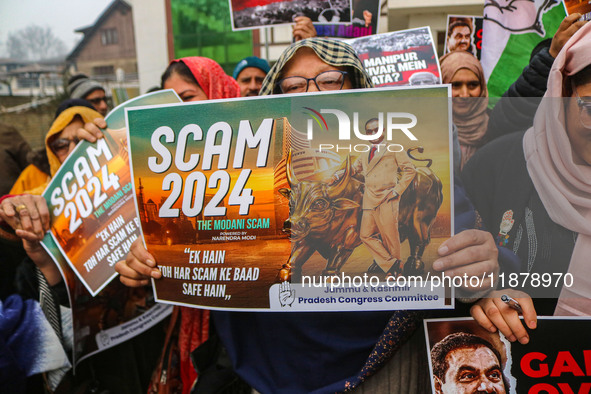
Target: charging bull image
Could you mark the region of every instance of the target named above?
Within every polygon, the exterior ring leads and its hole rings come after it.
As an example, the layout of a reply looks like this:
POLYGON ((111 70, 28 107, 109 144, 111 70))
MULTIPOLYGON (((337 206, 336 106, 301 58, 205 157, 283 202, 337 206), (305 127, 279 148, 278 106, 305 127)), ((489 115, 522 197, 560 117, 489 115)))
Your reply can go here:
MULTIPOLYGON (((290 155, 287 161, 287 179, 291 189, 283 188, 278 191, 289 200, 290 216, 284 226, 284 231, 290 235, 292 244, 291 255, 279 274, 279 279, 283 281, 301 277, 302 267, 316 251, 327 261, 322 275, 337 275, 355 249, 363 243, 368 244, 366 240, 362 241, 362 224, 365 183, 358 176, 349 156, 344 160, 329 180, 298 180, 293 169, 290 155)), ((400 243, 409 240, 410 254, 404 263, 394 257, 392 267, 384 273, 395 275, 423 274, 424 270, 422 256, 426 246, 430 243, 430 231, 443 200, 441 179, 429 168, 433 160, 416 158, 411 154, 415 151, 423 154, 423 147, 414 147, 396 155, 405 157, 406 161, 426 162, 426 166, 412 167, 411 175, 397 199, 398 211, 397 235, 400 243)), ((368 272, 377 273, 375 259, 368 272)), ((396 227, 396 218, 390 224, 396 227)))

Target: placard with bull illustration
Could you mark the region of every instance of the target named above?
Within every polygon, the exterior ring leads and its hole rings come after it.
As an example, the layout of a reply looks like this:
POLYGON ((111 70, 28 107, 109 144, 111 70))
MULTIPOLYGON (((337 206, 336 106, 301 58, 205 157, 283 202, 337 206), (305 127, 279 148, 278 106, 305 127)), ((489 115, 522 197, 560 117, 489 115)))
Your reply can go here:
POLYGON ((146 248, 154 255, 164 278, 153 281, 156 299, 161 302, 214 309, 296 311, 422 309, 452 307, 451 292, 440 284, 426 281, 436 275, 431 267, 440 244, 452 235, 453 215, 451 145, 451 122, 448 86, 370 89, 225 100, 148 107, 128 110, 129 147, 136 199, 146 248))

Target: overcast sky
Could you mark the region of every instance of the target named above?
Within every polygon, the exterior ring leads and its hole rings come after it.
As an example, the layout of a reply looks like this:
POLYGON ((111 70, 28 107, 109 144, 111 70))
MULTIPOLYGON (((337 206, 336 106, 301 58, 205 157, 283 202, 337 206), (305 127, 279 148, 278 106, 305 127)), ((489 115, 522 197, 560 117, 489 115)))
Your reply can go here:
POLYGON ((73 32, 78 28, 92 25, 101 14, 113 0, 0 0, 0 57, 7 57, 6 42, 8 34, 16 31, 32 24, 51 27, 55 35, 61 38, 70 52, 77 42, 82 38, 82 34, 73 32))

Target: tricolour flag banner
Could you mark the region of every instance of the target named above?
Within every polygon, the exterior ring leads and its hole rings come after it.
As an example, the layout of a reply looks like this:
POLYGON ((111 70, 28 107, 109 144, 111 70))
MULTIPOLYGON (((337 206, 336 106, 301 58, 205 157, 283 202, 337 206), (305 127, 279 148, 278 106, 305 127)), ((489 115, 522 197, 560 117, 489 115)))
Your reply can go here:
POLYGON ((561 2, 554 0, 546 0, 499 2, 492 0, 486 0, 484 8, 483 40, 481 60, 486 79, 490 97, 500 97, 520 75, 523 69, 529 62, 532 49, 542 40, 552 38, 566 15, 561 2))

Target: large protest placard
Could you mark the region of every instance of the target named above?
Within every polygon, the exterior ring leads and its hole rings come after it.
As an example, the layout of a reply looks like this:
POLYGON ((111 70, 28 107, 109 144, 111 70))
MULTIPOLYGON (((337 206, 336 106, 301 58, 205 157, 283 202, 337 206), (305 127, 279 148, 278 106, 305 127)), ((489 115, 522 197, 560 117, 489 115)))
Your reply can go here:
POLYGON ((44 240, 44 247, 53 256, 56 263, 65 282, 71 309, 62 309, 62 323, 66 343, 72 343, 72 363, 75 368, 83 360, 95 354, 124 342, 142 333, 155 325, 171 313, 173 308, 169 305, 157 304, 149 287, 131 288, 125 286, 118 280, 112 281, 107 285, 94 297, 90 296, 87 289, 80 281, 51 238, 44 240))
POLYGON ((425 319, 425 330, 432 378, 433 392, 445 394, 482 391, 500 393, 588 393, 591 389, 591 340, 588 334, 591 329, 591 320, 582 318, 556 317, 538 317, 537 328, 528 331, 529 341, 526 345, 509 341, 499 332, 491 333, 482 328, 471 318, 443 319, 425 319))
POLYGON ((323 37, 350 38, 354 38, 377 34, 379 28, 380 14, 380 0, 353 0, 352 9, 353 15, 352 23, 348 25, 340 25, 315 23, 314 25, 318 36, 323 37))
POLYGON ((87 357, 130 339, 153 326, 170 314, 171 306, 156 304, 150 288, 127 288, 115 279, 114 261, 125 258, 125 248, 140 234, 135 204, 131 198, 131 190, 124 108, 130 106, 180 102, 180 98, 171 90, 148 94, 126 102, 112 110, 106 118, 108 127, 103 132, 105 138, 93 144, 83 140, 64 162, 43 194, 47 201, 52 221, 51 231, 41 243, 55 262, 65 282, 71 307, 72 345, 74 366, 87 357), (90 206, 94 207, 86 217, 82 210, 88 210, 90 206), (65 208, 72 203, 73 208, 65 208), (65 216, 70 209, 70 216, 65 216))
POLYGON ((405 30, 346 40, 356 51, 376 87, 414 85, 412 86, 437 84, 441 83, 441 73, 437 54, 429 26, 405 30))
POLYGON ((199 103, 132 108, 127 110, 131 164, 138 207, 146 247, 154 256, 164 277, 153 282, 157 301, 218 309, 278 310, 289 311, 340 310, 420 309, 450 306, 449 293, 440 285, 413 286, 402 276, 385 283, 385 270, 404 264, 406 273, 429 279, 431 264, 437 257, 437 247, 451 234, 453 214, 450 144, 451 121, 448 86, 419 89, 368 89, 227 100, 204 101, 199 103), (366 130, 385 137, 372 163, 386 165, 384 185, 394 181, 401 198, 388 189, 377 205, 390 204, 382 219, 401 232, 400 263, 391 255, 381 276, 372 274, 372 253, 360 238, 362 206, 372 199, 361 190, 364 184, 370 194, 365 168, 375 135, 365 135, 366 130), (418 226, 426 230, 420 234, 413 232, 418 226), (422 222, 413 224, 418 216, 422 222))
POLYGON ((481 58, 483 26, 483 17, 460 15, 448 15, 445 46, 444 54, 457 50, 467 51, 473 54, 479 59, 481 58))
POLYGON ((314 22, 333 24, 351 24, 351 0, 333 0, 329 1, 317 0, 229 0, 229 3, 233 30, 238 30, 253 29, 262 27, 294 23, 294 18, 298 16, 307 16, 314 22))
MULTIPOLYGON (((108 125, 103 138, 94 143, 82 140, 62 164, 42 195, 47 201, 51 222, 51 230, 49 235, 67 262, 93 297, 117 275, 113 267, 116 262, 124 259, 130 245, 139 235, 139 222, 132 198, 132 191, 127 150, 127 137, 124 120, 124 106, 120 106, 112 111, 105 119, 108 125)), ((173 91, 167 91, 162 93, 147 95, 128 102, 126 105, 145 105, 179 101, 173 91)))

